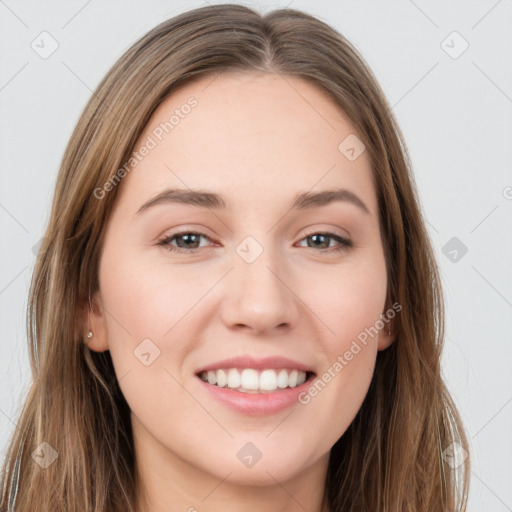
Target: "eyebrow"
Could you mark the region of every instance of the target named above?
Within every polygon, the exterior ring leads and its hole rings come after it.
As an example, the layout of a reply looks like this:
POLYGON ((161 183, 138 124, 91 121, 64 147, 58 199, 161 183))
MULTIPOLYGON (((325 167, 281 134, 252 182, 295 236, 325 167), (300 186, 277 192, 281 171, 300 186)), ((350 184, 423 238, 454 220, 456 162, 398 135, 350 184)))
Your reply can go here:
MULTIPOLYGON (((202 190, 182 189, 171 188, 163 191, 143 204, 135 214, 139 214, 157 205, 166 204, 182 204, 219 210, 228 208, 226 201, 218 194, 202 190)), ((337 188, 318 192, 306 192, 297 194, 291 206, 291 210, 305 210, 325 206, 334 202, 344 202, 355 205, 367 214, 371 215, 369 209, 361 199, 353 192, 346 189, 337 188)))

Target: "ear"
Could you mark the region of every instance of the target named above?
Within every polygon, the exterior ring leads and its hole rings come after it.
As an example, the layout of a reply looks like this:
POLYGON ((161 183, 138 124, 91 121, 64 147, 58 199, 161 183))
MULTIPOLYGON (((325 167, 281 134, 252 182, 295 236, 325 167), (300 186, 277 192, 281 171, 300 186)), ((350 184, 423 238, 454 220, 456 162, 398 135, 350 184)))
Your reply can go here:
POLYGON ((378 334, 378 350, 381 351, 387 349, 393 342, 395 338, 395 335, 393 331, 393 326, 386 325, 378 334))
POLYGON ((108 335, 104 312, 99 291, 97 291, 84 308, 83 313, 83 331, 82 335, 84 342, 88 347, 90 349, 97 352, 102 352, 109 349, 108 340, 108 335), (92 337, 88 338, 87 335, 92 331, 92 337))
POLYGON ((386 298, 385 309, 381 315, 384 325, 380 330, 378 336, 378 350, 381 351, 387 349, 393 342, 396 336, 395 333, 395 323, 392 319, 395 315, 389 319, 389 310, 393 311, 389 298, 386 298))

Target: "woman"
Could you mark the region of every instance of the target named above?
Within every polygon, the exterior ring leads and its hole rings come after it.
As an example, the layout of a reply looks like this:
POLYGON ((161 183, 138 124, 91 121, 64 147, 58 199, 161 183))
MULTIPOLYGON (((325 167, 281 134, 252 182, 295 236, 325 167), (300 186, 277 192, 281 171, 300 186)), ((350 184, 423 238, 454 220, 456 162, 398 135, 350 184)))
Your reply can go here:
POLYGON ((459 416, 441 377, 440 358, 443 339, 443 302, 438 272, 419 206, 407 153, 398 126, 371 71, 350 44, 332 28, 307 14, 285 8, 262 16, 246 7, 226 4, 195 9, 162 23, 139 40, 122 56, 99 85, 75 128, 62 162, 48 228, 38 258, 30 291, 29 332, 33 383, 8 450, 2 477, 1 510, 130 511, 197 510, 426 511, 465 510, 470 464, 465 456, 455 464, 453 453, 466 454, 468 445, 459 416))

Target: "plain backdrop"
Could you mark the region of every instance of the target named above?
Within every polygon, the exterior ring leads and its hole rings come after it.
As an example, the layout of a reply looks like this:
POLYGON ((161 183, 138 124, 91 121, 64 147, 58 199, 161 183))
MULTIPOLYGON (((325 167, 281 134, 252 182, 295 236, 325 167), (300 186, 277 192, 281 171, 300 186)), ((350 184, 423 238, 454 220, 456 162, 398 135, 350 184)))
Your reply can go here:
MULTIPOLYGON (((440 267, 447 306, 446 345, 443 361, 443 373, 467 428, 472 450, 472 469, 469 511, 512 511, 512 371, 512 281, 512 67, 512 5, 510 1, 354 1, 290 1, 282 2, 244 2, 264 12, 286 6, 308 12, 331 24, 353 43, 374 71, 396 115, 410 151, 421 202, 440 267)), ((2 460, 31 379, 24 323, 28 288, 35 258, 33 250, 42 236, 48 219, 57 171, 68 139, 89 96, 109 68, 135 40, 162 21, 183 11, 208 4, 200 1, 33 1, 0 0, 0 33, 2 56, 0 64, 1 152, 0 223, 1 227, 0 276, 0 456, 2 460), (49 50, 58 45, 52 55, 41 55, 42 46, 49 50)))

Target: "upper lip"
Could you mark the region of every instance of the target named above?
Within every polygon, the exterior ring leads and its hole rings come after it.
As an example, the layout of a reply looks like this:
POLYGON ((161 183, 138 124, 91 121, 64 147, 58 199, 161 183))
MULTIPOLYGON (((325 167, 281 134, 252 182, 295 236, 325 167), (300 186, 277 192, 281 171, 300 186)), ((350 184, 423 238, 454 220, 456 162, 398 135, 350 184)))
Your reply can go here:
POLYGON ((196 373, 198 374, 212 370, 213 371, 220 369, 239 368, 270 369, 276 369, 285 368, 296 369, 301 371, 315 373, 310 366, 288 358, 277 356, 272 356, 260 358, 257 358, 247 355, 221 360, 200 368, 196 373))

